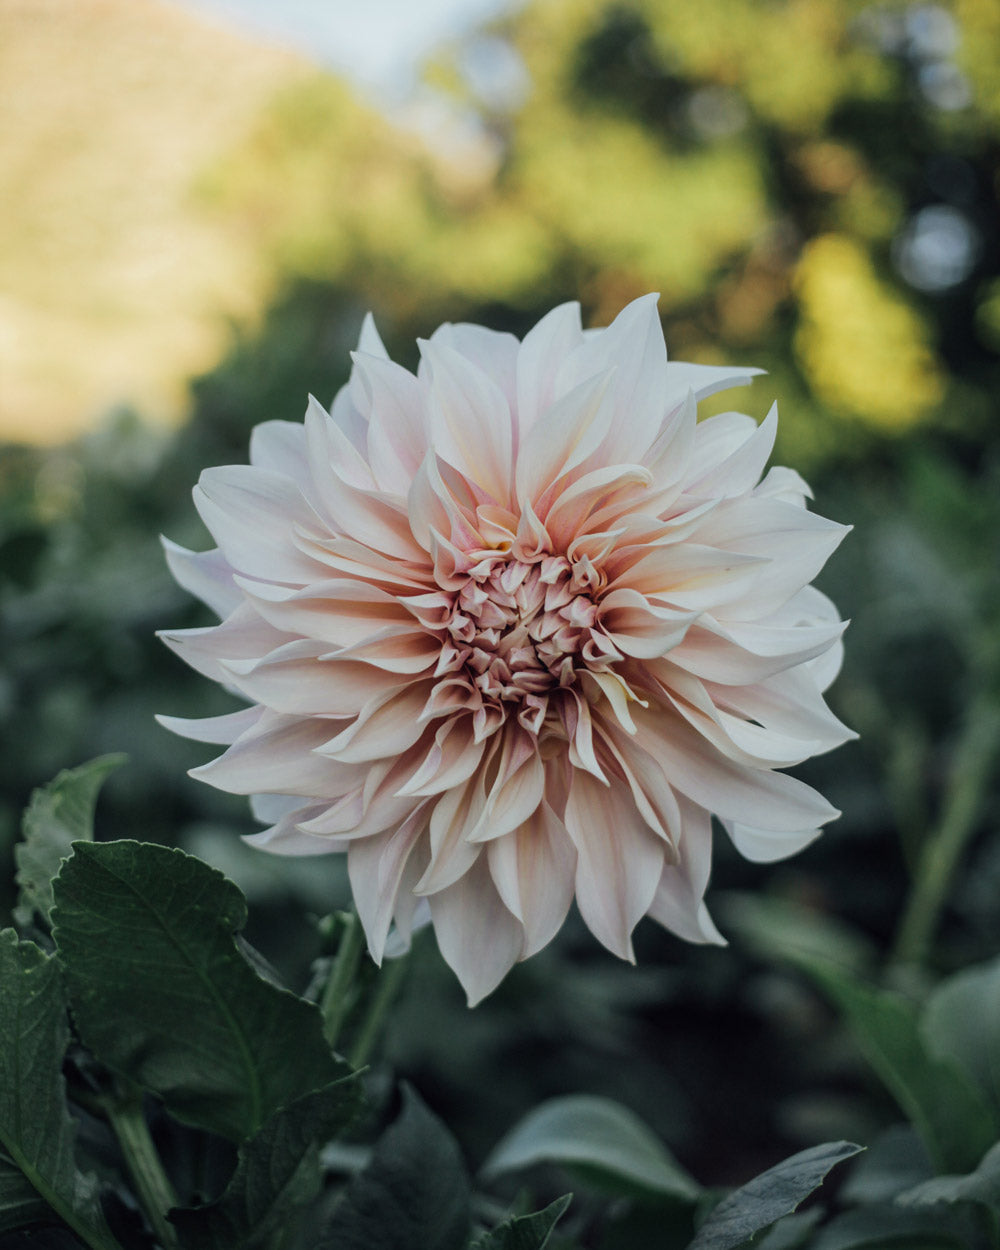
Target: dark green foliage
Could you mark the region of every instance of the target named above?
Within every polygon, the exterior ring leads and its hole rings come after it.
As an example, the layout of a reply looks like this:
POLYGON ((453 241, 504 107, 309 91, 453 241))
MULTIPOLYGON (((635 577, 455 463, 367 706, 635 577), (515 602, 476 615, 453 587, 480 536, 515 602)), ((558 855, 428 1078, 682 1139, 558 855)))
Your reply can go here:
POLYGON ((233 941, 246 922, 246 903, 239 891, 217 871, 176 849, 121 840, 103 844, 78 843, 55 882, 54 938, 65 974, 73 1017, 85 1043, 104 1064, 158 1095, 176 1118, 239 1142, 251 1137, 284 1104, 348 1075, 348 1066, 333 1057, 325 1043, 318 1008, 258 977, 233 941), (108 938, 115 933, 128 935, 125 941, 108 938))
POLYGON ((408 1250, 419 1245, 424 1250, 465 1250, 470 1224, 469 1187, 457 1143, 441 1121, 428 1110, 411 1088, 403 1086, 403 1111, 376 1143, 370 1164, 353 1179, 343 1200, 316 1246, 316 1250, 408 1250))
POLYGON ((838 1142, 814 1147, 795 1155, 758 1176, 725 1198, 714 1208, 691 1244, 690 1250, 733 1250, 796 1209, 820 1185, 834 1166, 857 1153, 862 1148, 852 1143, 838 1142))

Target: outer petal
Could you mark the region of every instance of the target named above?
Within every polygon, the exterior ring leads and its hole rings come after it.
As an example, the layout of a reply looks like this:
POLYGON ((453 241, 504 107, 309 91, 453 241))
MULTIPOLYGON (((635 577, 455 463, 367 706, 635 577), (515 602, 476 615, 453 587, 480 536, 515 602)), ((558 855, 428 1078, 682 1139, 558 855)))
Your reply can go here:
POLYGON ((464 875, 451 886, 432 896, 429 900, 437 942, 443 957, 456 974, 467 995, 469 1007, 474 1006, 496 988, 515 962, 524 956, 525 941, 523 927, 503 903, 490 875, 484 854, 464 875))
POLYGON ((712 837, 710 813, 684 800, 682 804, 683 834, 680 840, 680 858, 677 864, 666 864, 648 913, 650 917, 687 941, 698 943, 726 944, 709 915, 704 899, 710 868, 712 837))
POLYGON ((228 616, 241 602, 242 596, 233 581, 233 569, 218 548, 203 552, 190 551, 164 537, 161 540, 170 571, 179 585, 204 602, 221 618, 228 616))
POLYGON ((548 805, 543 802, 518 829, 489 843, 487 853, 490 872, 501 898, 511 913, 524 924, 525 948, 522 957, 526 958, 543 948, 560 929, 573 899, 577 856, 574 846, 564 826, 548 805))
POLYGON ((634 963, 631 932, 651 904, 664 863, 665 845, 638 815, 627 794, 619 785, 603 786, 587 773, 578 772, 573 780, 564 818, 567 830, 577 849, 576 898, 581 915, 595 936, 616 955, 634 963))

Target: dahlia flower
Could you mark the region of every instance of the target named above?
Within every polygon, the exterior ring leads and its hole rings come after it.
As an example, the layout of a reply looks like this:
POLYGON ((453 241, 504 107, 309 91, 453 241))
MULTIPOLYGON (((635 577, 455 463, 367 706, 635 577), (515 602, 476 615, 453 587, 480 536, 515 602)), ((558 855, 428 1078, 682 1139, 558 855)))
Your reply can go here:
POLYGON ((809 584, 846 531, 806 509, 807 484, 790 468, 765 469, 777 427, 774 409, 761 424, 734 411, 696 421, 697 400, 761 371, 668 362, 654 295, 629 304, 609 328, 583 332, 576 303, 555 308, 521 340, 471 324, 445 324, 421 345, 416 376, 391 361, 368 317, 348 381, 328 412, 312 398, 302 424, 270 420, 253 430, 249 465, 208 468, 195 490, 195 503, 218 548, 198 554, 166 543, 173 576, 220 615, 221 624, 162 635, 190 665, 250 701, 243 710, 202 721, 161 720, 178 733, 228 748, 192 775, 227 791, 254 795, 255 814, 271 826, 248 841, 283 855, 345 852, 352 891, 373 959, 381 961, 393 921, 405 943, 416 920, 429 914, 441 952, 474 1004, 555 935, 574 899, 586 926, 611 952, 631 961, 633 929, 644 914, 694 943, 722 941, 702 901, 709 876, 713 813, 744 857, 762 862, 794 854, 838 814, 815 789, 780 771, 851 737, 821 697, 839 667, 842 624, 831 602, 809 584))

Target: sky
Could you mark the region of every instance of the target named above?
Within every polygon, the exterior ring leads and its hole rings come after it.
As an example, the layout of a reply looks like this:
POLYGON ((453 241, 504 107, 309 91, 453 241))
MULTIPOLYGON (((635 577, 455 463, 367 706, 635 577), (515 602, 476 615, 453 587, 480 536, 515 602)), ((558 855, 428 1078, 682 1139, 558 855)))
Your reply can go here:
POLYGON ((304 51, 322 64, 345 74, 379 101, 390 105, 403 99, 414 85, 419 61, 440 42, 510 7, 510 0, 172 0, 206 15, 227 21, 246 32, 304 51))

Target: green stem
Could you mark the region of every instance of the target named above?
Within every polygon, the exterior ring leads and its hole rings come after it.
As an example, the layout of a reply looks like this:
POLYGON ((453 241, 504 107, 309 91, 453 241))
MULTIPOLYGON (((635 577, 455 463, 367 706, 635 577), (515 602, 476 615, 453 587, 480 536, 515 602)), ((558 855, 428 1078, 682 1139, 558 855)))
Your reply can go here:
POLYGON ((116 1098, 110 1097, 105 1100, 104 1107, 108 1120, 120 1143, 126 1165, 135 1187, 136 1195, 154 1233, 163 1246, 173 1250, 179 1246, 176 1230, 167 1218, 167 1212, 178 1205, 178 1199, 171 1183, 164 1170, 151 1138, 142 1110, 141 1092, 133 1087, 116 1098))
POLYGON ((913 887, 898 932, 891 961, 895 965, 920 965, 924 962, 957 867, 975 830, 984 795, 1000 750, 1000 712, 985 695, 973 705, 956 748, 955 761, 949 776, 939 825, 928 835, 919 858, 913 887))
POLYGON ((345 1019, 354 1001, 354 995, 350 992, 355 983, 356 975, 364 944, 364 934, 357 914, 353 911, 337 914, 342 927, 342 934, 320 1001, 320 1007, 324 1024, 324 1035, 331 1048, 335 1046, 345 1019))
POLYGON ((409 961, 409 954, 385 962, 380 969, 367 1009, 358 1029, 348 1059, 353 1067, 358 1068, 364 1066, 381 1031, 388 1011, 403 981, 409 961))

